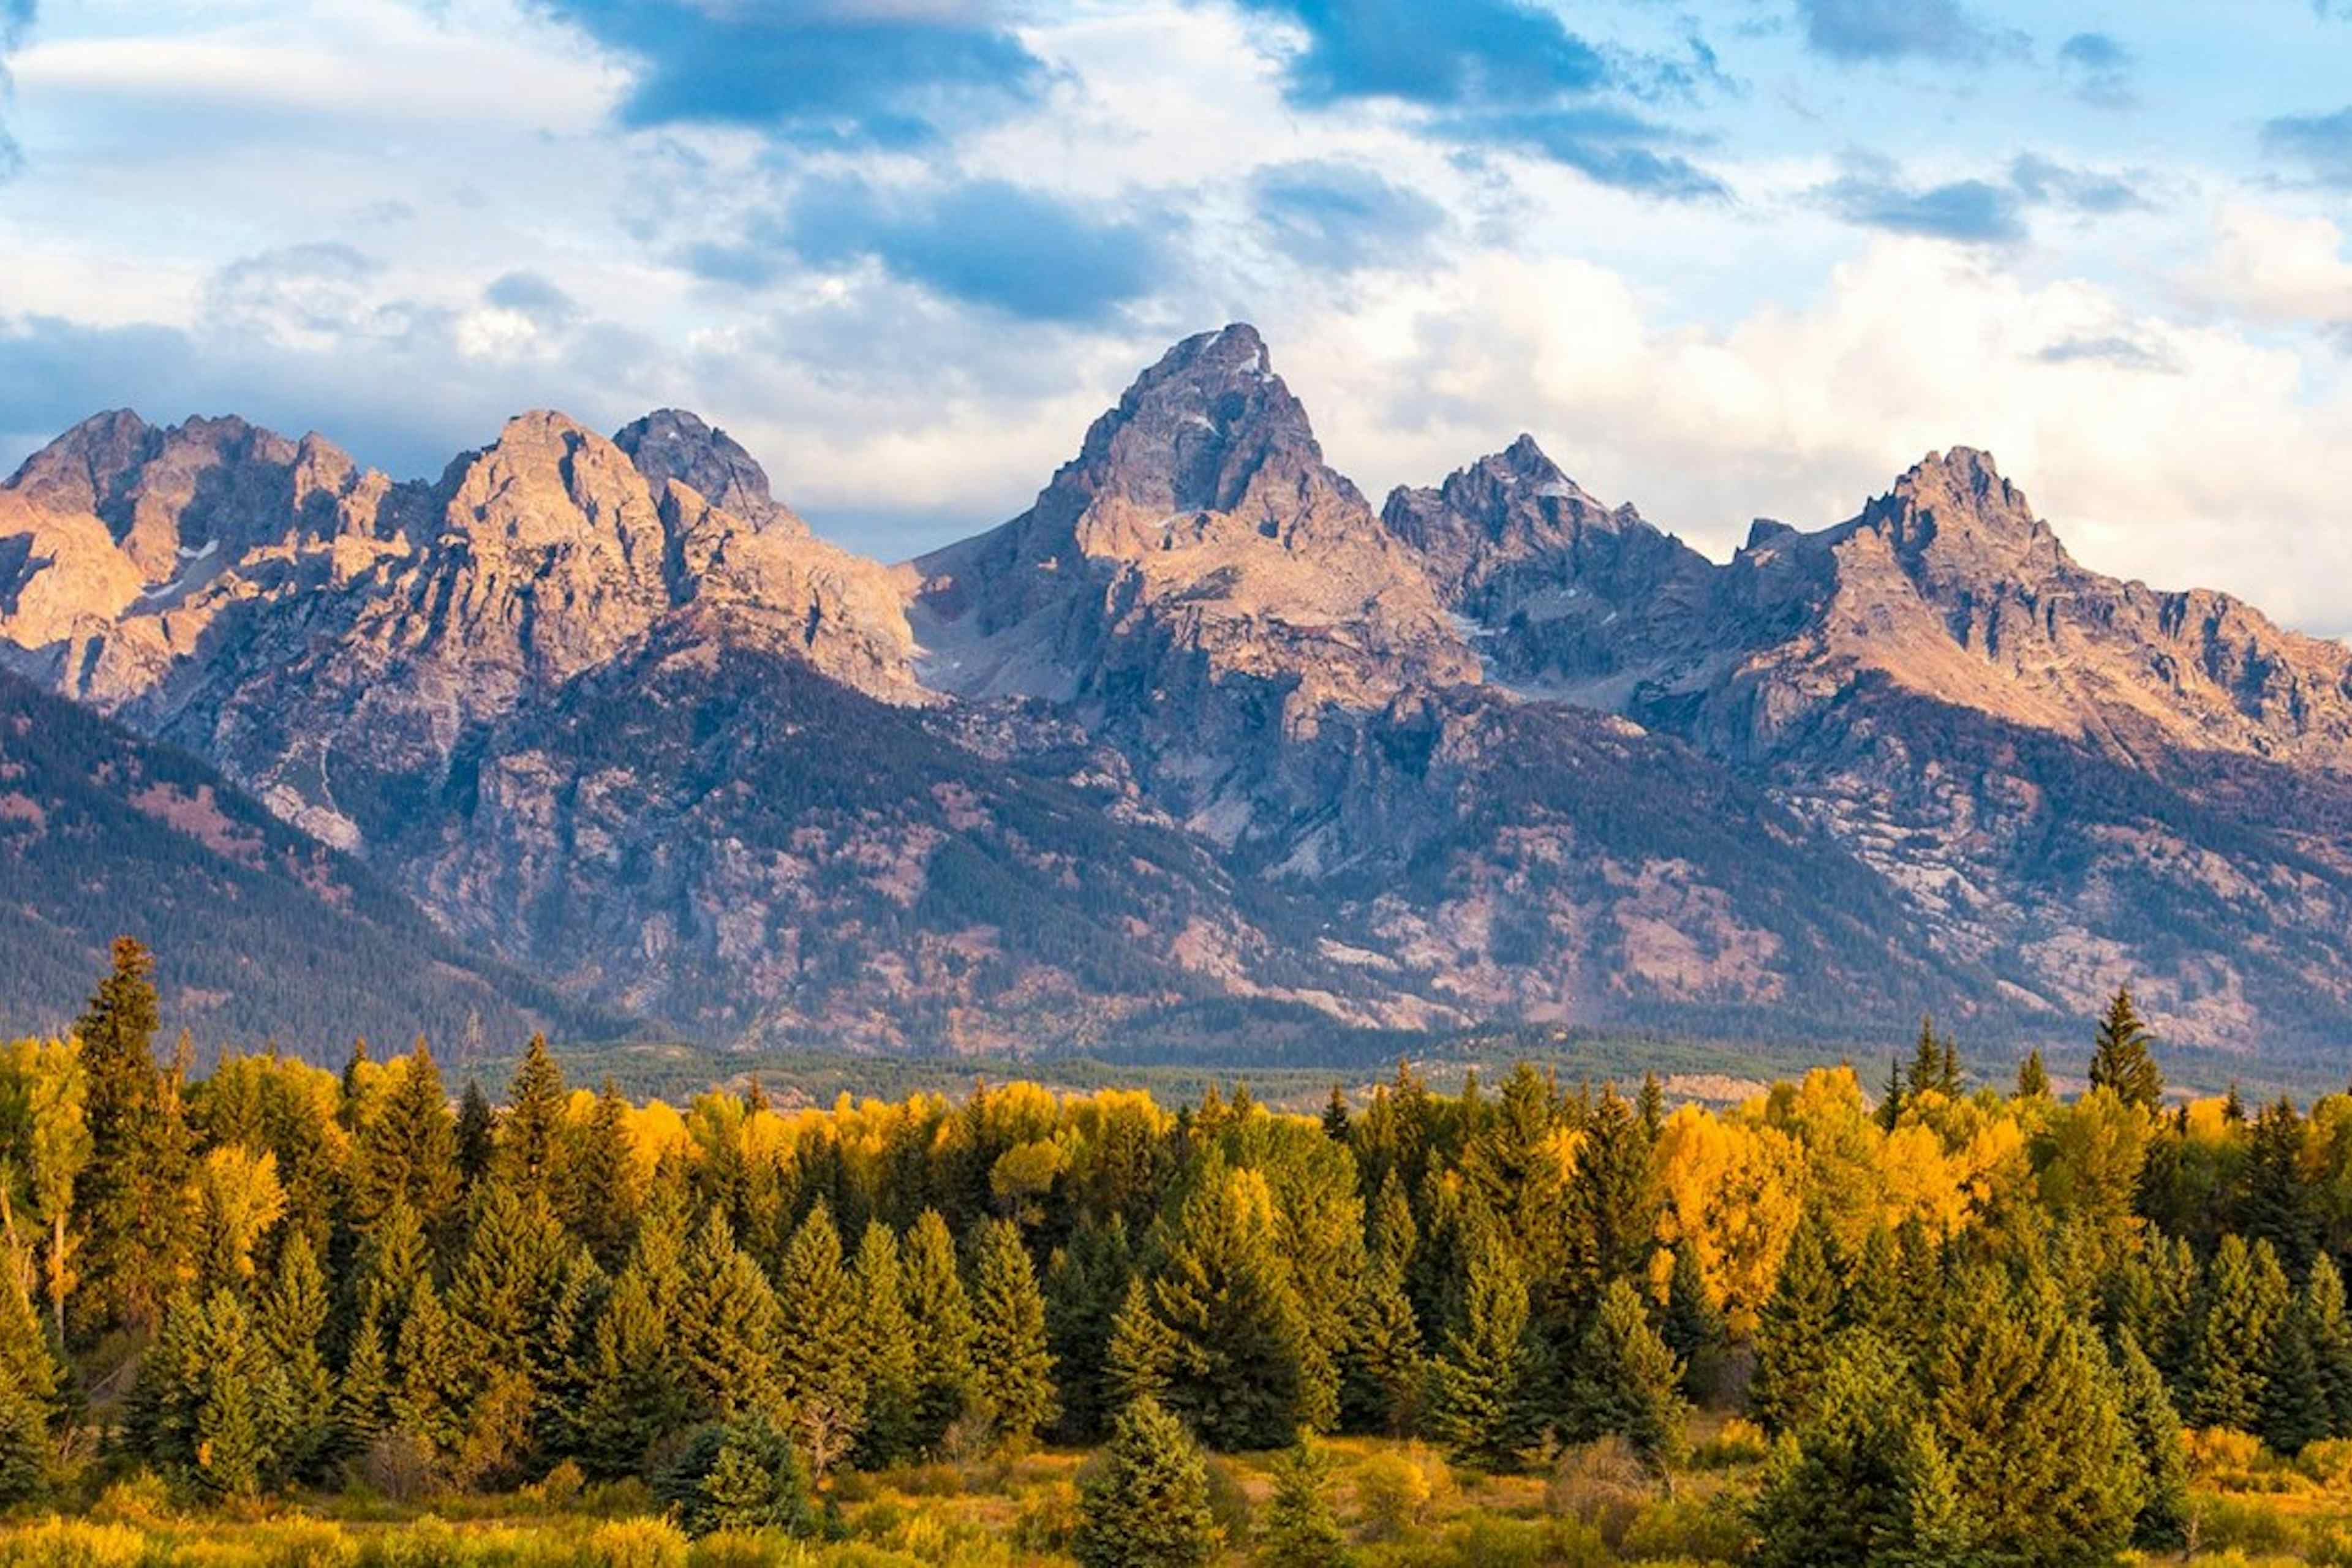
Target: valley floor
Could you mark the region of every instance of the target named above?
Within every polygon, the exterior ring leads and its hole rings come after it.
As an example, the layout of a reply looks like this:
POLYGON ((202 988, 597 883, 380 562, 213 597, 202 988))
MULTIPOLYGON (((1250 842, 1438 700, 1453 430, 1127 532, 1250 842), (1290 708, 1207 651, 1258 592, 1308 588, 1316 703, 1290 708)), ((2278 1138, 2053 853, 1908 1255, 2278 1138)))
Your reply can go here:
MULTIPOLYGON (((166 1563, 217 1568, 1065 1568, 1088 1450, 1051 1447, 1023 1456, 842 1474, 829 1489, 827 1539, 723 1533, 692 1541, 666 1519, 638 1482, 580 1487, 575 1474, 510 1493, 399 1501, 357 1493, 316 1496, 232 1511, 182 1511, 151 1477, 114 1484, 80 1518, 24 1512, 0 1520, 0 1568, 140 1568, 166 1563)), ((1427 1445, 1357 1436, 1329 1439, 1329 1499, 1346 1534, 1351 1568, 1598 1568, 1612 1563, 1742 1564, 1757 1545, 1746 1520, 1768 1458, 1760 1433, 1738 1418, 1703 1411, 1691 1418, 1688 1462, 1654 1482, 1612 1443, 1591 1445, 1512 1476, 1451 1468, 1427 1445)), ((2187 1555, 2136 1554, 2124 1561, 2254 1568, 2352 1563, 2352 1442, 2316 1443, 2293 1462, 2266 1453, 2241 1433, 2190 1434, 2196 1547, 2187 1555)), ((1223 1539, 1217 1568, 1270 1562, 1262 1528, 1274 1486, 1272 1454, 1212 1459, 1212 1496, 1223 1539)))

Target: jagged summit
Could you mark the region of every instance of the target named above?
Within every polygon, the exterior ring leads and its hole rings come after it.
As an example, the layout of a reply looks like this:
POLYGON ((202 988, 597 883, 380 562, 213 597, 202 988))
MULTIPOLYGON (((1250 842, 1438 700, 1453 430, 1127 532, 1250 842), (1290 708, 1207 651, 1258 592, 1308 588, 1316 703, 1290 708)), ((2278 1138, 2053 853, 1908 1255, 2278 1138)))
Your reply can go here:
POLYGON ((723 430, 711 426, 693 412, 664 407, 625 426, 612 439, 656 489, 673 479, 687 485, 711 502, 761 529, 779 528, 804 535, 809 531, 805 523, 772 496, 769 477, 751 454, 723 430))

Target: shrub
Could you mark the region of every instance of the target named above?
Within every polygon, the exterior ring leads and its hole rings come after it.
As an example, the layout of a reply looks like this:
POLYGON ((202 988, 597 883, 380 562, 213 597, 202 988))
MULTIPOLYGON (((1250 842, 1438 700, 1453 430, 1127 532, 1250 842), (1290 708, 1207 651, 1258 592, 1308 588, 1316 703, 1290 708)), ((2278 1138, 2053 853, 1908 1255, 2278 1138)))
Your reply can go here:
POLYGON ((2216 1551, 2235 1550, 2255 1554, 2284 1555, 2295 1552, 2301 1543, 2294 1521, 2273 1508, 2259 1503, 2207 1494, 2197 1496, 2192 1506, 2194 1536, 2200 1548, 2216 1551))
POLYGON ((2183 1433, 2184 1447, 2191 1476, 2201 1480, 2217 1480, 2248 1475, 2256 1468, 2262 1454, 2261 1443, 2253 1435, 2222 1426, 2189 1429, 2183 1433))
POLYGON ((1402 1451, 1384 1451, 1369 1458, 1354 1473, 1354 1494, 1361 1528, 1368 1539, 1391 1540, 1425 1521, 1433 1504, 1452 1491, 1452 1477, 1441 1458, 1417 1446, 1402 1451))
POLYGON ((1770 1453, 1769 1440, 1759 1426, 1741 1417, 1731 1417, 1713 1435, 1695 1447, 1691 1462, 1696 1469, 1717 1469, 1762 1462, 1770 1453))
POLYGON ((1067 1551, 1078 1521, 1079 1497, 1076 1486, 1068 1480, 1056 1480, 1025 1492, 1013 1531, 1013 1542, 1025 1552, 1060 1553, 1067 1551))
POLYGON ((2352 1486, 2352 1439, 2326 1438, 2308 1444, 2296 1458, 2296 1467, 2303 1474, 2322 1486, 2333 1489, 2342 1489, 2352 1486))
POLYGON ((423 1500, 434 1487, 435 1458, 428 1445, 408 1432, 395 1430, 376 1437, 362 1456, 360 1467, 361 1478, 371 1489, 396 1502, 411 1503, 423 1500))
POLYGON ((107 1486, 90 1510, 90 1518, 98 1521, 140 1525, 152 1525, 172 1517, 172 1497, 166 1483, 152 1472, 142 1468, 107 1486))
POLYGON ((1656 1488, 1652 1471, 1621 1437, 1614 1435, 1568 1450, 1559 1460, 1546 1490, 1546 1509, 1555 1516, 1572 1518, 1595 1528, 1612 1550, 1622 1543, 1633 1521, 1653 1500, 1656 1488))
POLYGON ((583 1542, 583 1560, 596 1568, 687 1568, 688 1551, 688 1538, 668 1521, 648 1517, 602 1522, 590 1531, 583 1542))
POLYGON ((145 1552, 146 1539, 141 1531, 126 1524, 63 1520, 51 1517, 30 1527, 0 1535, 0 1568, 136 1568, 145 1552))
POLYGON ((1683 1560, 1731 1563, 1746 1561, 1756 1542, 1746 1509, 1735 1495, 1726 1492, 1704 1499, 1662 1500, 1640 1510, 1624 1529, 1619 1550, 1623 1557, 1636 1561, 1683 1560))

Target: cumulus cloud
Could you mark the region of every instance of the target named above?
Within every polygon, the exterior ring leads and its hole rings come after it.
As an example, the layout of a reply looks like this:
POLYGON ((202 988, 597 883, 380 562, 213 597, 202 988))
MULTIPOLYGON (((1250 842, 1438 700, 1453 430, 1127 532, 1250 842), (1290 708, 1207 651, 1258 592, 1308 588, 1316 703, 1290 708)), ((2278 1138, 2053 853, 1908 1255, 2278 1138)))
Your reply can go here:
POLYGON ((757 5, 713 5, 701 0, 541 0, 546 10, 634 61, 638 75, 622 108, 625 121, 637 127, 690 122, 751 125, 813 144, 921 145, 952 129, 1005 115, 1037 100, 1046 70, 992 5, 869 5, 836 0, 766 0, 757 5))

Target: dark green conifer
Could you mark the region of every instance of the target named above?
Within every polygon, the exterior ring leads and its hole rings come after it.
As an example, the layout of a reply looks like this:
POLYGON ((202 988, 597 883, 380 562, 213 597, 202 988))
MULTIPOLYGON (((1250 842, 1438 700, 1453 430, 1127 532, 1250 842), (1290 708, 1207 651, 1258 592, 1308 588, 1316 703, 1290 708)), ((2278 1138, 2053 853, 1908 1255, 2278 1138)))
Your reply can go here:
POLYGON ((429 1239, 439 1236, 454 1207, 458 1185, 455 1127, 439 1071, 425 1041, 420 1037, 394 1085, 362 1123, 354 1147, 349 1206, 354 1222, 363 1232, 377 1224, 397 1203, 406 1205, 429 1239))
POLYGON ((335 1386, 320 1347, 330 1308, 324 1275, 308 1239, 297 1232, 282 1246, 274 1273, 260 1300, 257 1326, 270 1370, 263 1389, 263 1438, 273 1454, 275 1473, 281 1479, 302 1481, 315 1476, 331 1441, 335 1386))
POLYGON ((2050 1098, 2052 1093, 2050 1081, 2041 1051, 2036 1047, 2032 1049, 2018 1068, 2014 1090, 2015 1097, 2021 1100, 2041 1100, 2050 1098))
POLYGON ((857 1448, 860 1468, 874 1468, 898 1463, 914 1456, 922 1352, 908 1308, 897 1234, 877 1219, 866 1226, 854 1262, 853 1274, 859 1307, 860 1356, 869 1373, 867 1416, 857 1448))
POLYGON ((1398 1265, 1377 1258, 1366 1271, 1358 1291, 1353 1331, 1343 1363, 1342 1416, 1349 1426, 1400 1436, 1416 1428, 1427 1384, 1428 1368, 1418 1322, 1404 1291, 1398 1265))
POLYGON ((1755 1339, 1758 1362, 1748 1400, 1753 1416, 1770 1432, 1789 1431, 1803 1422, 1830 1358, 1830 1337, 1835 1324, 1840 1289, 1829 1255, 1830 1235, 1825 1220, 1811 1209, 1800 1221, 1782 1263, 1774 1289, 1760 1312, 1755 1339))
POLYGON ((2180 1423, 2161 1375, 2126 1330, 2116 1336, 2116 1359, 2122 1413, 2146 1473, 2145 1496, 2133 1527, 2133 1544, 2150 1552, 2175 1552, 2187 1544, 2190 1515, 2189 1479, 2180 1423))
POLYGON ((1106 1225, 1085 1219, 1066 1245, 1053 1252, 1044 1283, 1049 1347, 1055 1357, 1062 1405, 1057 1432, 1069 1441, 1094 1442, 1105 1435, 1118 1405, 1106 1390, 1106 1366, 1118 1314, 1134 1268, 1125 1222, 1115 1214, 1106 1225))
POLYGON ((2119 988, 2099 1023, 2088 1077, 2091 1089, 2110 1088, 2124 1100, 2153 1110, 2162 1098, 2163 1079, 2150 1051, 2152 1037, 2137 1011, 2127 988, 2119 988))
POLYGON ((456 1152, 462 1189, 469 1192, 488 1170, 495 1152, 495 1113, 478 1081, 469 1076, 462 1092, 455 1128, 456 1152))
MULTIPOLYGON (((706 1215, 685 1262, 686 1282, 677 1341, 695 1407, 702 1414, 730 1417, 745 1412, 775 1415, 782 1405, 782 1390, 775 1367, 788 1328, 773 1289, 756 1262, 736 1242, 724 1215, 714 1208, 706 1215)), ((866 1363, 872 1368, 876 1346, 867 1346, 866 1363)))
POLYGON ((956 1262, 954 1242, 942 1215, 935 1209, 925 1209, 908 1233, 902 1259, 908 1315, 924 1352, 915 1397, 912 1441, 917 1452, 930 1450, 964 1410, 971 1395, 973 1375, 971 1351, 974 1330, 969 1300, 956 1262))
POLYGON ((2290 1279, 2305 1278, 2319 1245, 2319 1219, 2314 1205, 2312 1184, 2304 1168, 2305 1125, 2292 1100, 2283 1096, 2257 1116, 2249 1139, 2242 1177, 2237 1228, 2249 1241, 2268 1240, 2290 1279))
POLYGON ((1336 1142, 1345 1144, 1349 1141, 1350 1116, 1346 1095, 1341 1086, 1334 1083, 1322 1115, 1322 1126, 1327 1136, 1336 1142))
POLYGON ((2264 1444, 2276 1453, 2291 1457, 2329 1435, 2331 1414, 2312 1342, 2311 1327, 2299 1303, 2284 1311, 2273 1334, 2266 1360, 2257 1430, 2264 1444))
POLYGON ((1428 1420, 1432 1431, 1457 1460, 1498 1473, 1521 1467, 1537 1436, 1528 1289, 1512 1258, 1498 1238, 1486 1234, 1474 1244, 1460 1319, 1449 1329, 1432 1371, 1428 1420))
POLYGON ((1640 1295, 1628 1281, 1612 1281, 1585 1333, 1574 1370, 1572 1432, 1585 1441, 1612 1433, 1623 1438, 1637 1458, 1660 1473, 1683 1456, 1687 1409, 1678 1391, 1684 1367, 1651 1325, 1640 1295))
POLYGON ((83 1238, 79 1262, 81 1282, 70 1302, 80 1336, 89 1339, 112 1324, 152 1332, 192 1253, 194 1226, 188 1195, 193 1169, 188 1137, 174 1092, 155 1063, 152 1047, 159 1021, 152 958, 138 942, 124 936, 114 942, 112 971, 95 991, 75 1028, 87 1082, 84 1111, 90 1152, 73 1192, 73 1230, 83 1238))
POLYGON ((1326 1454, 1309 1438, 1303 1437, 1274 1463, 1273 1489, 1263 1518, 1256 1561, 1266 1568, 1342 1568, 1351 1558, 1329 1499, 1330 1461, 1326 1454))
POLYGON ((561 1070, 549 1051, 543 1034, 533 1034, 509 1089, 508 1108, 497 1131, 494 1168, 506 1183, 523 1194, 552 1193, 564 1129, 567 1095, 561 1070))
POLYGON ((635 1154, 629 1122, 629 1105, 611 1079, 606 1078, 588 1119, 573 1131, 560 1171, 558 1208, 570 1232, 586 1245, 603 1268, 616 1269, 625 1261, 634 1231, 635 1205, 633 1199, 635 1154))
POLYGON ((974 1331, 972 1349, 973 1388, 978 1403, 1002 1436, 1017 1446, 1026 1444, 1057 1414, 1053 1360, 1045 1333, 1045 1305, 1033 1264, 1015 1224, 1000 1218, 982 1226, 975 1249, 971 1299, 974 1331))
POLYGON ((1108 1398, 1118 1409, 1143 1398, 1164 1399, 1181 1348, 1177 1336, 1154 1311, 1147 1281, 1139 1275, 1130 1279, 1119 1310, 1114 1317, 1112 1337, 1106 1354, 1105 1386, 1108 1398))
POLYGON ((859 1358, 859 1305, 854 1281, 845 1265, 839 1235, 828 1207, 821 1201, 803 1222, 788 1246, 779 1271, 776 1297, 786 1329, 778 1363, 783 1396, 792 1412, 814 1475, 821 1480, 848 1451, 863 1424, 869 1388, 866 1372, 859 1358))
POLYGON ((2267 1242, 2250 1247, 2233 1232, 2223 1237, 2208 1269, 2189 1342, 2183 1415, 2192 1425, 2252 1431, 2258 1427, 2267 1391, 2267 1371, 2273 1339, 2290 1304, 2287 1283, 2267 1242))
POLYGON ((1660 1336, 1683 1366, 1682 1388, 1686 1397, 1702 1402, 1715 1393, 1727 1341, 1727 1330, 1723 1315, 1708 1295, 1695 1245, 1684 1240, 1674 1248, 1674 1267, 1660 1327, 1660 1336))
POLYGON ((1227 1179, 1223 1164, 1212 1159, 1185 1202, 1163 1265, 1150 1280, 1150 1309, 1176 1340, 1165 1402, 1214 1447, 1226 1450, 1272 1447, 1291 1436, 1301 1421, 1303 1325, 1269 1226, 1227 1179))
POLYGON ((2345 1285, 2335 1260, 2324 1250, 2315 1256, 2300 1302, 2311 1344, 2318 1380, 2328 1412, 2328 1436, 2352 1436, 2352 1321, 2347 1321, 2345 1285))
POLYGON ((1217 1552, 1219 1532, 1210 1507, 1205 1461, 1184 1426, 1155 1401, 1146 1398, 1130 1405, 1121 1415, 1097 1468, 1083 1479, 1080 1518, 1070 1550, 1083 1568, 1202 1568, 1217 1552))

